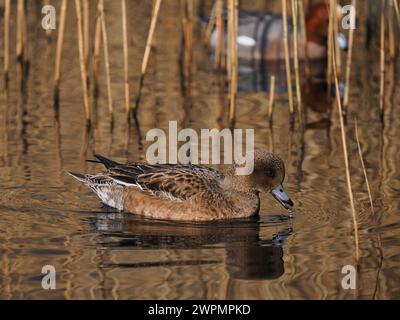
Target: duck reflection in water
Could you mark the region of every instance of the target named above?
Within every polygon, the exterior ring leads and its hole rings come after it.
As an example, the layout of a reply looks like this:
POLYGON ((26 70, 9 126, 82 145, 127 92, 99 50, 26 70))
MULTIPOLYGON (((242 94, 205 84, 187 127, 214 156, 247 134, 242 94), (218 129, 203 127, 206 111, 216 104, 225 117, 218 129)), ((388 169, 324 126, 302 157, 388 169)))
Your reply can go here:
POLYGON ((291 217, 285 216, 269 216, 267 221, 259 218, 243 219, 239 221, 204 223, 188 223, 157 220, 148 220, 139 216, 127 215, 122 213, 108 212, 109 208, 105 206, 102 214, 98 215, 95 224, 97 231, 106 237, 100 246, 111 249, 116 248, 151 250, 169 249, 174 250, 210 250, 224 248, 226 252, 225 261, 217 260, 163 261, 159 262, 109 265, 106 267, 137 268, 164 266, 185 266, 205 264, 218 264, 225 263, 230 276, 235 279, 243 279, 250 280, 275 279, 284 274, 283 245, 286 239, 292 232, 292 224, 291 217), (264 230, 271 230, 271 236, 267 239, 260 236, 260 228, 264 230), (111 237, 108 243, 106 238, 111 237), (281 230, 273 234, 277 229, 281 230))

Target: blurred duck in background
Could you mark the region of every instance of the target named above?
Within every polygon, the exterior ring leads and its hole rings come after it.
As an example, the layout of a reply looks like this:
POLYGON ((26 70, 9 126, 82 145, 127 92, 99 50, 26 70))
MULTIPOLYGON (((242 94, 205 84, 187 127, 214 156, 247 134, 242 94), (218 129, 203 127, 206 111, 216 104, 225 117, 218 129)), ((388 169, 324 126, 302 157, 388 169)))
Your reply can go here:
MULTIPOLYGON (((281 14, 260 12, 240 9, 239 14, 238 35, 237 39, 238 47, 238 55, 239 59, 252 60, 256 59, 273 60, 285 59, 284 48, 284 41, 283 18, 281 14)), ((306 17, 306 28, 307 42, 306 47, 303 42, 304 37, 301 37, 302 31, 299 32, 299 59, 305 59, 305 48, 307 47, 308 55, 309 59, 325 59, 327 52, 327 46, 329 19, 328 6, 324 3, 319 3, 310 7, 306 17)), ((338 35, 338 39, 341 49, 347 49, 347 43, 342 33, 338 35)), ((211 36, 211 47, 215 48, 217 41, 217 31, 215 28, 211 36)), ((289 38, 291 43, 293 42, 292 22, 289 16, 288 21, 289 38)), ((293 58, 293 46, 291 46, 291 58, 293 58)), ((336 9, 341 13, 341 6, 336 9)))
MULTIPOLYGON (((284 41, 283 18, 282 14, 263 12, 251 10, 239 9, 238 35, 237 39, 239 66, 239 92, 247 92, 268 91, 270 77, 273 73, 276 77, 276 91, 281 92, 286 91, 286 81, 284 60, 285 58, 284 41)), ((323 2, 311 6, 306 15, 306 35, 307 43, 304 43, 303 31, 299 24, 299 61, 303 62, 307 53, 312 76, 324 79, 326 69, 329 16, 328 5, 323 2)), ((293 31, 291 17, 288 17, 289 44, 291 59, 294 55, 293 48, 293 31)), ((337 38, 340 49, 347 50, 347 42, 344 34, 339 33, 337 38)), ((215 49, 217 42, 217 32, 215 28, 211 35, 211 48, 215 49)), ((341 17, 341 7, 337 6, 337 17, 341 17)))

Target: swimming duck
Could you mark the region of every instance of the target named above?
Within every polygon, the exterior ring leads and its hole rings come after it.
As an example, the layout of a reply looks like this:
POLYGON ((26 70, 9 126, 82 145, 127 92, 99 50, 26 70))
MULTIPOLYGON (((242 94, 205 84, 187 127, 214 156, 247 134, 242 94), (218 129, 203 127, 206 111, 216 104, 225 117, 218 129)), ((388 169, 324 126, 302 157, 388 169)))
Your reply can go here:
POLYGON ((236 165, 231 165, 225 173, 206 167, 189 164, 159 164, 137 163, 121 164, 99 155, 94 156, 107 168, 106 172, 93 175, 88 174, 84 175, 70 172, 69 174, 92 189, 106 205, 121 210, 142 215, 149 218, 161 219, 195 221, 206 221, 249 217, 257 214, 260 207, 259 192, 269 192, 287 209, 292 207, 293 203, 283 188, 283 183, 285 176, 285 168, 284 163, 280 157, 265 151, 258 150, 254 151, 254 171, 249 175, 235 175, 236 165))
MULTIPOLYGON (((281 60, 285 58, 284 42, 283 19, 281 14, 267 12, 263 12, 241 9, 239 12, 237 41, 238 47, 238 58, 245 61, 262 60, 281 60)), ((319 3, 310 7, 306 17, 307 53, 309 59, 326 59, 327 49, 327 40, 329 20, 328 6, 324 3, 319 3)), ((338 41, 341 48, 346 50, 347 44, 344 36, 341 32, 338 36, 338 41)), ((299 38, 299 59, 304 59, 305 55, 304 44, 301 43, 303 39, 299 38)), ((291 18, 288 18, 288 24, 290 43, 292 43, 293 39, 292 25, 291 18)), ((211 36, 211 46, 215 48, 217 41, 217 32, 215 29, 211 36)), ((337 7, 339 17, 341 14, 341 7, 337 7)), ((293 59, 293 48, 292 44, 290 54, 293 59)))

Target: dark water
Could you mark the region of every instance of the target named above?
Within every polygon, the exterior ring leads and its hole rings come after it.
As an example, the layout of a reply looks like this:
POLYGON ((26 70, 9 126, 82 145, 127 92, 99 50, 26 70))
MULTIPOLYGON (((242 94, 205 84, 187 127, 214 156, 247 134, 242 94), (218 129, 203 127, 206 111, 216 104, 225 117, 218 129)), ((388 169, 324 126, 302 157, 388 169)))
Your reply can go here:
MULTIPOLYGON (((40 26, 40 6, 29 1, 28 29, 26 54, 30 64, 24 71, 12 55, 9 88, 1 87, 0 102, 0 299, 141 299, 396 299, 400 298, 400 235, 399 102, 398 63, 386 63, 385 124, 379 122, 379 40, 375 19, 371 23, 371 45, 366 49, 365 18, 360 18, 360 27, 355 33, 355 51, 347 129, 353 189, 358 213, 361 257, 358 269, 357 290, 344 290, 341 286, 343 265, 354 265, 354 237, 344 171, 339 119, 334 102, 326 100, 326 93, 318 86, 303 91, 307 112, 307 128, 303 135, 297 127, 290 131, 287 100, 284 94, 278 94, 273 129, 269 128, 266 112, 268 92, 239 92, 237 128, 255 128, 255 147, 271 150, 281 155, 287 166, 286 189, 296 204, 292 218, 268 195, 263 196, 260 216, 252 220, 199 224, 152 221, 102 208, 95 194, 66 175, 66 171, 93 172, 102 170, 98 165, 84 162, 97 152, 122 162, 144 159, 146 146, 145 133, 153 127, 168 129, 168 121, 177 120, 180 128, 220 128, 219 116, 226 107, 226 96, 221 94, 218 76, 213 72, 209 54, 201 41, 200 29, 195 26, 191 89, 182 91, 181 40, 181 24, 179 2, 165 1, 162 7, 148 73, 144 83, 139 129, 126 127, 124 119, 123 55, 121 37, 120 2, 106 2, 106 13, 110 44, 112 90, 116 115, 113 130, 108 113, 104 66, 102 62, 100 95, 97 101, 90 99, 97 112, 96 122, 89 132, 85 128, 76 34, 75 7, 69 2, 63 59, 59 117, 54 109, 52 85, 56 34, 49 42, 40 26), (371 186, 375 209, 371 212, 355 141, 354 116, 358 119, 361 145, 371 186), (57 269, 57 290, 43 290, 41 286, 41 267, 51 264, 57 269)), ((132 91, 136 90, 151 8, 151 2, 131 1, 128 7, 130 38, 130 77, 132 91)), ((94 32, 95 4, 91 4, 91 36, 94 32)), ((12 50, 14 54, 15 28, 11 28, 12 50)), ((360 17, 367 17, 367 7, 362 7, 360 17)), ((3 34, 0 41, 3 48, 3 34)))

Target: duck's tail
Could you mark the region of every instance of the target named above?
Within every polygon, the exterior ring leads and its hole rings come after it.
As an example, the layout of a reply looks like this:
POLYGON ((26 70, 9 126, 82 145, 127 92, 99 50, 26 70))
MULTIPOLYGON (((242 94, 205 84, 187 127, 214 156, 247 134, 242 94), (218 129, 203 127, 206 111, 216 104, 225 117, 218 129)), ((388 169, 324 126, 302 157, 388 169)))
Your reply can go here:
POLYGON ((97 195, 101 200, 102 202, 111 207, 115 208, 119 210, 123 210, 123 188, 114 181, 105 175, 85 175, 77 173, 68 172, 68 174, 92 189, 97 195))
POLYGON ((82 174, 72 172, 68 172, 69 175, 75 178, 79 181, 83 182, 83 183, 87 184, 88 180, 88 177, 82 174))

